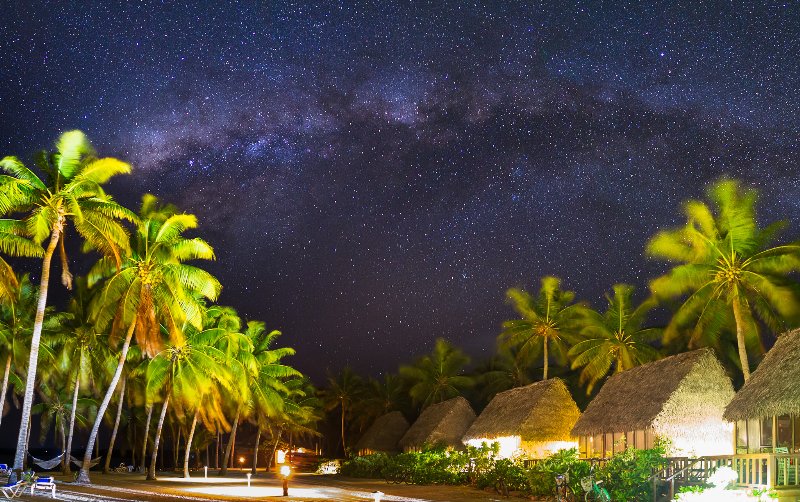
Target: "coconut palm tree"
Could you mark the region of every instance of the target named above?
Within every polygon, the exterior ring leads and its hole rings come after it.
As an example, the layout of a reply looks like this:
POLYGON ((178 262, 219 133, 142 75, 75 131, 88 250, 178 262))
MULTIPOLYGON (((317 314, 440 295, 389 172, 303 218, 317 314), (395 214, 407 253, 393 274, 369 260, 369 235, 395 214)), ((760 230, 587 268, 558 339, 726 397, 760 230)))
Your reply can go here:
POLYGON ((51 258, 59 246, 62 269, 62 283, 69 289, 72 284, 64 243, 69 220, 88 248, 97 250, 106 255, 112 256, 118 265, 128 246, 128 235, 120 220, 136 221, 135 215, 117 203, 103 191, 102 185, 115 175, 130 173, 130 165, 113 158, 98 158, 84 134, 79 131, 70 131, 61 135, 56 145, 56 151, 51 153, 42 152, 34 159, 45 181, 15 157, 6 157, 0 160, 0 168, 9 175, 0 177, 0 215, 23 213, 27 235, 38 244, 50 238, 42 257, 42 266, 36 315, 33 328, 20 427, 14 461, 14 472, 21 470, 26 453, 26 446, 36 374, 41 334, 47 298, 51 258))
MULTIPOLYGON (((27 238, 27 228, 24 222, 10 219, 0 219, 0 251, 10 256, 21 257, 39 258, 43 256, 44 250, 41 245, 27 238)), ((5 303, 9 301, 13 301, 13 297, 19 284, 17 275, 9 264, 0 255, 0 303, 5 303)), ((0 188, 4 184, 0 182, 0 188)))
MULTIPOLYGON (((66 389, 63 385, 63 380, 58 373, 54 373, 52 377, 47 379, 53 382, 41 382, 38 391, 41 401, 32 406, 32 414, 40 416, 40 444, 44 440, 51 428, 55 429, 55 440, 61 439, 62 455, 68 459, 66 423, 71 415, 80 423, 85 423, 86 419, 82 414, 73 410, 73 404, 66 389)), ((83 408, 94 403, 91 399, 79 399, 75 406, 83 408)))
POLYGON ((523 290, 516 288, 509 289, 507 293, 508 300, 522 318, 503 322, 504 329, 499 338, 499 345, 506 348, 516 347, 521 358, 531 362, 541 355, 543 360, 543 381, 548 378, 549 361, 552 354, 559 363, 565 363, 569 345, 577 339, 577 334, 585 307, 581 304, 574 304, 575 292, 562 290, 560 286, 560 279, 550 276, 542 278, 540 290, 536 297, 523 290))
POLYGON ((520 357, 519 348, 515 346, 498 347, 497 353, 490 359, 476 368, 475 374, 477 397, 486 405, 495 394, 512 388, 524 386, 530 384, 534 381, 533 373, 527 361, 520 357))
POLYGON ((750 378, 749 350, 763 350, 758 332, 758 320, 774 332, 780 332, 797 322, 800 310, 796 284, 788 276, 800 269, 800 246, 794 244, 771 247, 782 222, 760 229, 757 224, 755 210, 757 195, 755 189, 743 188, 736 180, 724 179, 711 185, 706 192, 710 203, 691 199, 683 205, 687 221, 683 227, 660 232, 647 243, 647 256, 663 259, 675 265, 668 273, 651 281, 650 288, 656 299, 682 298, 683 302, 673 316, 665 331, 665 343, 675 339, 683 328, 693 327, 692 342, 718 338, 725 327, 734 324, 739 363, 745 382, 750 378))
POLYGON ((203 305, 200 298, 215 300, 221 289, 220 283, 209 273, 199 268, 188 265, 184 261, 215 258, 211 246, 201 239, 183 237, 184 232, 197 226, 196 216, 179 212, 172 206, 160 207, 155 196, 145 195, 140 210, 140 222, 132 239, 130 253, 123 256, 119 266, 110 258, 102 258, 91 268, 88 278, 90 288, 99 281, 103 281, 94 304, 94 322, 101 330, 112 323, 112 334, 124 329, 125 337, 119 355, 117 367, 102 401, 89 438, 87 449, 77 482, 90 483, 88 472, 91 460, 91 451, 104 415, 122 373, 132 338, 136 333, 136 342, 145 355, 153 357, 162 350, 161 324, 176 347, 184 336, 179 327, 186 322, 201 330, 203 305))
MULTIPOLYGON (((198 410, 204 396, 209 395, 213 387, 219 384, 230 385, 231 379, 225 354, 213 345, 214 339, 208 332, 187 329, 184 336, 171 343, 151 360, 147 367, 147 391, 149 395, 155 395, 163 392, 164 397, 159 420, 156 430, 152 455, 147 477, 148 480, 155 480, 155 465, 165 415, 170 402, 174 404, 179 416, 184 416, 186 408, 192 411, 193 420, 187 444, 187 457, 191 447, 191 442, 199 414, 198 410)), ((186 460, 184 475, 188 478, 188 459, 186 460)))
POLYGON ((586 395, 590 394, 596 384, 606 376, 612 368, 617 373, 658 358, 658 352, 650 343, 662 337, 663 329, 644 327, 649 311, 657 305, 654 301, 648 300, 635 307, 633 303, 634 286, 616 283, 613 287, 613 296, 606 295, 608 307, 603 314, 587 308, 583 327, 580 333, 584 339, 576 344, 570 349, 569 354, 572 359, 572 369, 583 368, 580 375, 580 384, 587 384, 586 395))
POLYGON ((343 369, 336 377, 328 376, 328 386, 321 391, 321 397, 326 411, 331 411, 337 408, 340 410, 340 419, 341 433, 340 440, 344 455, 347 456, 349 451, 346 445, 345 437, 346 425, 346 419, 350 418, 352 413, 351 409, 354 402, 358 401, 363 393, 363 380, 348 366, 343 369))
POLYGON ((425 407, 460 395, 466 390, 474 387, 474 379, 464 374, 465 367, 469 364, 470 358, 462 351, 445 340, 440 338, 435 341, 433 352, 420 358, 412 365, 401 366, 399 370, 401 376, 407 379, 411 385, 409 393, 414 403, 425 407))

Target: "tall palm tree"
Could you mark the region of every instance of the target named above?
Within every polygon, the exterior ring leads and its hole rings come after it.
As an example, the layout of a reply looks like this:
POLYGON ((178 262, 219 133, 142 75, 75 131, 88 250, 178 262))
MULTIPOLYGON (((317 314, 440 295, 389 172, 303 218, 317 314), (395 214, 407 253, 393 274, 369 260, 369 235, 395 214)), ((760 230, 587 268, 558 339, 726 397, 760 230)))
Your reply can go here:
POLYGON ((477 397, 486 405, 495 394, 512 388, 524 386, 532 383, 534 379, 530 366, 519 354, 519 348, 515 346, 508 347, 498 347, 497 353, 490 359, 476 368, 475 374, 477 397))
POLYGON ((103 191, 102 185, 115 175, 130 173, 130 165, 113 158, 98 158, 84 134, 79 131, 70 131, 61 135, 56 145, 56 151, 51 153, 41 152, 36 158, 36 165, 44 176, 44 181, 15 157, 6 157, 0 160, 0 169, 9 174, 0 178, 0 215, 24 213, 24 222, 28 236, 39 244, 50 238, 42 257, 42 267, 36 315, 32 335, 21 421, 14 461, 14 472, 21 470, 26 454, 26 446, 37 367, 40 340, 47 298, 51 258, 59 246, 62 266, 62 283, 69 289, 72 283, 64 243, 68 220, 72 223, 87 247, 113 257, 118 265, 121 256, 128 248, 128 235, 120 220, 136 221, 135 215, 117 203, 103 191))
POLYGON ((800 310, 796 284, 788 276, 800 269, 800 246, 792 244, 770 247, 783 223, 774 224, 762 229, 757 226, 755 211, 757 196, 755 189, 741 187, 736 180, 724 179, 711 185, 706 193, 711 204, 692 199, 683 205, 687 221, 683 227, 660 232, 647 243, 646 255, 671 262, 675 266, 666 274, 651 281, 650 288, 656 299, 679 298, 684 299, 665 330, 665 342, 675 339, 683 328, 693 327, 692 342, 718 337, 726 326, 734 324, 739 363, 746 382, 751 374, 747 350, 763 350, 756 319, 776 333, 797 322, 800 310))
POLYGON ((585 339, 575 344, 568 353, 572 359, 572 369, 583 368, 580 375, 580 384, 587 384, 586 394, 590 394, 596 384, 606 376, 613 367, 615 372, 620 372, 658 358, 658 352, 650 343, 662 337, 663 329, 644 327, 649 312, 657 304, 649 299, 637 307, 633 305, 633 286, 617 283, 613 288, 613 296, 606 295, 608 307, 603 314, 590 309, 586 309, 586 317, 580 335, 585 339))
POLYGON ((499 338, 499 346, 504 347, 517 347, 520 357, 532 362, 541 355, 543 359, 543 380, 547 380, 551 353, 559 363, 565 362, 569 345, 576 340, 580 322, 585 308, 582 304, 574 304, 575 292, 562 290, 560 286, 560 279, 550 276, 541 279, 541 287, 536 297, 523 290, 516 288, 508 289, 507 298, 522 318, 503 322, 504 329, 499 338))
POLYGON ((113 323, 112 332, 126 331, 115 372, 99 408, 89 439, 87 448, 77 482, 90 484, 89 473, 91 453, 102 420, 123 370, 130 344, 135 332, 137 344, 144 353, 152 357, 159 352, 162 344, 161 325, 163 325, 175 344, 183 337, 180 327, 186 322, 201 330, 203 305, 201 298, 215 300, 221 289, 220 283, 209 273, 199 268, 188 265, 184 261, 215 258, 211 246, 201 239, 183 237, 184 232, 197 226, 196 216, 178 212, 173 206, 160 207, 155 196, 145 195, 140 210, 140 222, 132 239, 130 252, 122 257, 119 266, 108 258, 101 259, 91 269, 88 278, 90 287, 99 281, 103 283, 96 297, 94 321, 99 329, 113 323))
POLYGON ((409 393, 413 401, 424 408, 428 406, 460 395, 466 390, 474 386, 473 378, 464 374, 465 366, 470 363, 470 358, 462 351, 445 340, 440 338, 436 340, 432 353, 419 358, 413 365, 399 367, 399 373, 411 383, 409 393))
POLYGON ((328 376, 328 386, 322 390, 321 397, 326 411, 331 411, 337 408, 340 410, 340 424, 341 434, 340 439, 343 452, 345 456, 348 456, 349 449, 347 448, 345 432, 346 430, 346 419, 350 418, 352 404, 361 398, 363 391, 363 380, 348 366, 343 369, 336 377, 328 376))
MULTIPOLYGON (((213 345, 214 340, 204 331, 186 330, 185 336, 170 344, 153 358, 147 366, 147 382, 148 394, 153 395, 163 392, 164 397, 159 422, 156 430, 152 455, 147 477, 148 480, 155 480, 155 466, 164 419, 169 403, 172 402, 181 416, 185 414, 185 410, 190 410, 193 417, 191 435, 193 435, 199 414, 197 410, 204 396, 210 394, 212 388, 219 383, 229 383, 231 379, 225 354, 213 345)), ((187 453, 191 448, 191 437, 187 441, 187 453)))
MULTIPOLYGON (((43 256, 44 250, 40 245, 27 237, 28 230, 24 222, 11 219, 0 219, 0 251, 10 256, 21 257, 39 258, 43 256)), ((6 303, 13 300, 13 296, 19 284, 17 276, 10 265, 0 255, 0 303, 6 303)), ((0 188, 4 184, 0 182, 0 188)))

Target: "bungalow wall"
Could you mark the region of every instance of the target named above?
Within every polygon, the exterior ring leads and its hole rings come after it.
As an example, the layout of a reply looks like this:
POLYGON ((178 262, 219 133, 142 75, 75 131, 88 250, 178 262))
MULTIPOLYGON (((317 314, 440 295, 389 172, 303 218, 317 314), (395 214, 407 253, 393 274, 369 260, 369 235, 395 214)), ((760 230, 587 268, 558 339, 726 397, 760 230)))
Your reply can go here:
POLYGON ((800 416, 790 415, 781 415, 743 421, 736 421, 735 426, 735 445, 737 454, 758 453, 800 453, 800 416))
POLYGON ((642 430, 599 434, 591 436, 580 436, 578 444, 579 450, 579 454, 581 458, 605 458, 625 450, 627 446, 633 447, 639 449, 648 449, 654 447, 655 435, 651 429, 642 430))

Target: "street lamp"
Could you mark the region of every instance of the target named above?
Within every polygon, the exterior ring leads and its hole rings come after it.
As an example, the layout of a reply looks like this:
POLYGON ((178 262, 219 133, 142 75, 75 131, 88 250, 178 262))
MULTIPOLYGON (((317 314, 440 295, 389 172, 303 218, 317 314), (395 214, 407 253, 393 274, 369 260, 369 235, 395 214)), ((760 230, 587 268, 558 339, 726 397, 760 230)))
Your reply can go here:
POLYGON ((288 479, 291 473, 291 467, 287 464, 285 464, 280 467, 280 473, 282 480, 283 496, 288 496, 288 479))
POLYGON ((239 457, 240 469, 244 470, 243 469, 243 465, 245 461, 245 457, 241 456, 239 457))

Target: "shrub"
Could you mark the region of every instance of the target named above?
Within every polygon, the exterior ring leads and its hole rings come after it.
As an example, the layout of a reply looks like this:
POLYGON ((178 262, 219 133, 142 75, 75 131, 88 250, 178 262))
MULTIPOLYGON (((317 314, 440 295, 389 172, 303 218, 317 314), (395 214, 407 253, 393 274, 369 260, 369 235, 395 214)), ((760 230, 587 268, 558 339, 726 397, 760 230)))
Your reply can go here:
POLYGON ((567 474, 568 484, 574 493, 581 495, 580 480, 589 474, 590 467, 587 462, 578 458, 578 450, 574 449, 562 450, 535 464, 527 473, 530 494, 541 496, 548 496, 555 493, 555 479, 557 475, 567 474))
POLYGON ((658 443, 654 448, 643 450, 628 448, 624 452, 617 454, 610 458, 603 468, 596 471, 596 479, 604 481, 604 486, 610 493, 612 500, 639 501, 648 501, 653 499, 651 477, 655 471, 663 469, 666 465, 666 446, 658 443))

